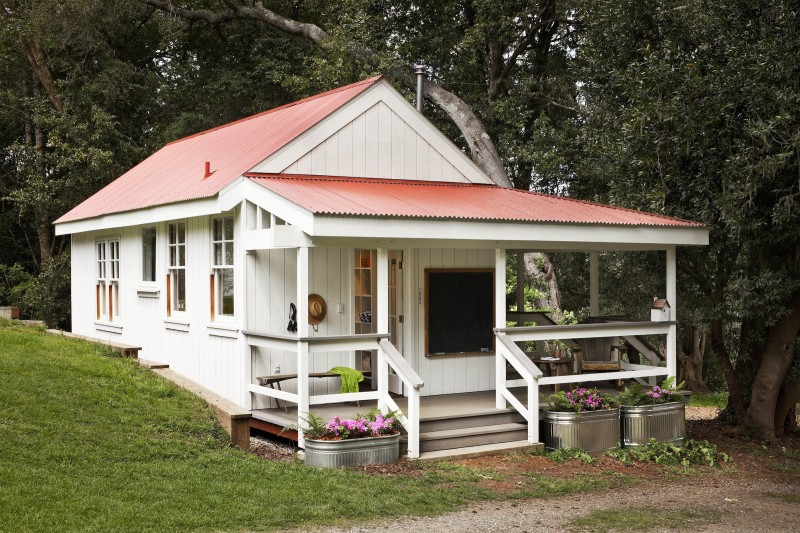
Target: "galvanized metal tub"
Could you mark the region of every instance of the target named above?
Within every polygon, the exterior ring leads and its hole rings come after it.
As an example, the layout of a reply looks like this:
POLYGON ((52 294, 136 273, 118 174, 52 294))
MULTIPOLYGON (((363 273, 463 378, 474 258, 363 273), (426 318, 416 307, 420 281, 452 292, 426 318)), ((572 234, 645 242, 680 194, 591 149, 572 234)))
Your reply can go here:
POLYGON ((620 428, 619 409, 613 409, 578 413, 572 412, 565 412, 545 411, 544 424, 544 438, 545 448, 549 450, 568 448, 580 448, 587 452, 599 452, 619 447, 620 428))
POLYGON ((344 440, 323 440, 305 439, 305 464, 310 466, 332 468, 351 466, 360 466, 372 464, 382 464, 396 462, 399 458, 399 448, 400 434, 344 440))
POLYGON ((623 447, 634 447, 646 444, 652 437, 661 442, 682 443, 686 437, 685 424, 685 404, 681 402, 668 402, 670 403, 642 406, 620 406, 621 428, 621 439, 623 447))

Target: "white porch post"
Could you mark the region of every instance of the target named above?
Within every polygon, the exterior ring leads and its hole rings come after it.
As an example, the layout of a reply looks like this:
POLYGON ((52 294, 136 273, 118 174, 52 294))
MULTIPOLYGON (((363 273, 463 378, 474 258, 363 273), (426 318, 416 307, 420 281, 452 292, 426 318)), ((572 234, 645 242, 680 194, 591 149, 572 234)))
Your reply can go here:
POLYGON ((599 308, 599 256, 598 252, 590 252, 589 255, 590 277, 589 305, 590 309, 590 316, 599 316, 600 313, 599 308))
MULTIPOLYGON (((676 247, 671 247, 666 250, 666 298, 670 306, 670 321, 677 321, 677 290, 676 247)), ((677 372, 677 324, 672 324, 669 328, 666 345, 667 351, 667 367, 669 376, 676 376, 677 372)))
MULTIPOLYGON (((495 327, 500 328, 506 328, 506 250, 497 248, 495 254, 495 327)), ((495 348, 496 352, 495 358, 496 370, 496 408, 504 410, 507 406, 506 400, 502 393, 506 383, 506 368, 505 359, 500 353, 500 346, 496 344, 495 348)))
MULTIPOLYGON (((377 269, 377 289, 376 293, 377 299, 376 303, 377 307, 377 333, 382 334, 388 334, 388 314, 389 310, 388 301, 389 265, 388 250, 384 248, 379 248, 376 255, 377 269)), ((389 410, 384 398, 388 396, 389 392, 388 387, 388 364, 385 354, 382 350, 378 350, 378 357, 377 372, 379 397, 378 404, 378 409, 385 413, 389 410)))
POLYGON ((308 284, 309 262, 309 248, 300 246, 297 250, 297 278, 296 282, 297 296, 297 332, 299 339, 297 343, 298 407, 298 446, 304 447, 304 436, 302 430, 303 420, 308 414, 310 405, 309 400, 309 353, 308 342, 301 339, 307 338, 309 333, 308 314, 308 300, 309 288, 308 284))

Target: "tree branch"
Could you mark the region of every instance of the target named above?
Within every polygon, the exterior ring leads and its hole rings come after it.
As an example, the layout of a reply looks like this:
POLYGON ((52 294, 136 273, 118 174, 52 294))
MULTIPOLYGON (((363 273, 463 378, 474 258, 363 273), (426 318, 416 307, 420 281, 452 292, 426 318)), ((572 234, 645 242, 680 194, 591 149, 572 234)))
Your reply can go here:
MULTIPOLYGON (((252 6, 242 4, 234 0, 221 0, 225 8, 218 12, 202 9, 193 10, 174 6, 171 0, 138 0, 145 4, 182 19, 192 21, 203 21, 215 27, 234 20, 256 20, 285 33, 302 37, 320 45, 331 37, 327 32, 315 24, 297 21, 280 15, 264 7, 261 1, 253 2, 252 6)), ((427 81, 424 86, 424 95, 442 109, 456 125, 468 143, 473 161, 496 184, 505 187, 512 186, 495 145, 482 123, 468 104, 457 96, 440 85, 427 81)), ((362 60, 373 66, 379 65, 378 54, 367 48, 362 48, 359 55, 362 60)), ((402 77, 410 88, 416 85, 411 68, 406 68, 402 77)))

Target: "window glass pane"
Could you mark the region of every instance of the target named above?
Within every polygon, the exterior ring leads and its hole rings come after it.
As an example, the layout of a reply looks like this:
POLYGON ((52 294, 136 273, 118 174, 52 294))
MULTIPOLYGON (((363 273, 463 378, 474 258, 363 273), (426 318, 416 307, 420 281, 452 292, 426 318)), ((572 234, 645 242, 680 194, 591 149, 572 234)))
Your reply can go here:
POLYGON ((223 218, 224 224, 225 240, 233 240, 233 217, 228 217, 224 219, 223 218))
POLYGON ((170 224, 169 227, 169 243, 174 245, 177 241, 176 240, 176 225, 174 224, 170 224))
POLYGON ((226 242, 225 245, 225 265, 234 265, 234 247, 233 242, 226 242))
POLYGON ((170 266, 175 266, 177 265, 176 260, 176 247, 174 246, 170 246, 169 249, 169 262, 170 266))
POLYGON ((143 256, 142 271, 142 281, 156 281, 155 274, 156 250, 156 228, 144 228, 142 235, 142 252, 143 256))
POLYGON ((214 265, 222 265, 222 249, 223 245, 220 243, 216 243, 213 245, 214 249, 214 265))
POLYGON ((221 269, 221 294, 222 308, 221 315, 234 315, 234 273, 233 269, 221 269))
POLYGON ((179 266, 185 266, 185 247, 184 245, 180 245, 176 248, 178 248, 179 258, 179 266))
POLYGON ((185 243, 186 238, 185 231, 185 224, 183 223, 179 223, 178 226, 178 240, 177 242, 181 243, 185 243))
POLYGON ((213 224, 213 240, 218 241, 222 240, 222 227, 223 219, 214 219, 213 224))
POLYGON ((186 301, 185 278, 185 270, 177 270, 175 277, 175 309, 178 311, 186 311, 186 301))

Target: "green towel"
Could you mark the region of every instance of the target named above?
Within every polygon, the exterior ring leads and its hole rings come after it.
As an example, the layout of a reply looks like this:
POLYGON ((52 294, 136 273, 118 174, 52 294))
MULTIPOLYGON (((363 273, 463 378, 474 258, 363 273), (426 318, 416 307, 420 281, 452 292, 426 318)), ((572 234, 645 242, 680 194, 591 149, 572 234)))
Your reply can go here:
POLYGON ((328 372, 340 375, 341 379, 341 386, 340 393, 350 393, 359 392, 359 388, 358 383, 364 380, 363 375, 361 372, 351 368, 345 367, 333 367, 328 372))

